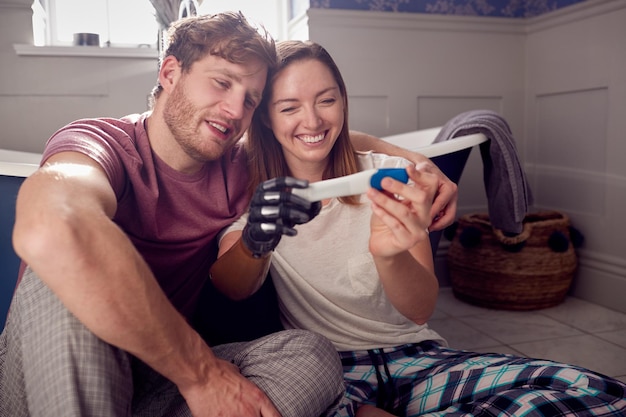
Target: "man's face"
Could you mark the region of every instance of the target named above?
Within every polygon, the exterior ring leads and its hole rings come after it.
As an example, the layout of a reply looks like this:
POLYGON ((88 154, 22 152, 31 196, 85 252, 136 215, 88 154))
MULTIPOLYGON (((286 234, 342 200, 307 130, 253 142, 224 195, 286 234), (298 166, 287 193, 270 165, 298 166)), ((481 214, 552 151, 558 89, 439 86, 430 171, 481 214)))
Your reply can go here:
POLYGON ((188 156, 199 162, 218 159, 228 149, 238 141, 249 126, 253 113, 261 100, 267 74, 267 67, 259 60, 253 60, 243 65, 235 64, 217 56, 209 55, 193 64, 189 72, 181 75, 167 99, 164 110, 164 120, 179 145, 188 156))

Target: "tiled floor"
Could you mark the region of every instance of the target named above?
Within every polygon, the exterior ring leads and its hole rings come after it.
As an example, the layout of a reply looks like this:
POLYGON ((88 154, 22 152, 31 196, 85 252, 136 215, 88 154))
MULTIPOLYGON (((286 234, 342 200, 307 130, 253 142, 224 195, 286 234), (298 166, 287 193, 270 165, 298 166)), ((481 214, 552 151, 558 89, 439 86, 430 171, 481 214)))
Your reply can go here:
POLYGON ((580 299, 569 297, 560 305, 547 309, 524 312, 487 309, 462 302, 454 297, 451 288, 443 287, 440 292, 436 311, 428 325, 448 340, 450 347, 481 352, 500 352, 536 358, 549 359, 581 366, 616 378, 626 382, 626 314, 605 308, 580 299))

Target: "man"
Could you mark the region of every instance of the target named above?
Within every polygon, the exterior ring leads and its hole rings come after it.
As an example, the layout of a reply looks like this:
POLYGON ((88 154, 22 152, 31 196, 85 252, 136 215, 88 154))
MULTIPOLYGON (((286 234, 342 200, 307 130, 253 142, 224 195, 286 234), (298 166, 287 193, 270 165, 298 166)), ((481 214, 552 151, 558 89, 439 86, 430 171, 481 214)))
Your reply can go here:
MULTIPOLYGON (((276 61, 273 41, 249 26, 241 14, 224 14, 185 19, 172 25, 168 49, 161 64, 152 112, 118 119, 83 119, 62 128, 49 139, 40 169, 25 181, 18 195, 14 233, 15 250, 28 266, 15 293, 7 324, 0 340, 0 415, 123 416, 127 415, 260 416, 315 416, 330 413, 343 394, 341 366, 331 344, 313 333, 298 331, 280 332, 251 342, 211 346, 188 324, 217 253, 216 235, 247 208, 245 157, 238 143, 262 97, 268 71, 276 61)), ((437 223, 442 227, 453 215, 457 189, 443 178, 444 199, 452 197, 445 217, 437 223)))

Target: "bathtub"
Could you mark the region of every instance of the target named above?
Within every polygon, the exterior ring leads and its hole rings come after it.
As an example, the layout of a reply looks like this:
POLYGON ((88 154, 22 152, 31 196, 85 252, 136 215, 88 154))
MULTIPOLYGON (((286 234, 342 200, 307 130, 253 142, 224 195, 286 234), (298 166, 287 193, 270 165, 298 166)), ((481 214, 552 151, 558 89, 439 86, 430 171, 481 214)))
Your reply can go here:
POLYGON ((13 249, 11 242, 12 229, 15 219, 15 202, 18 190, 24 179, 37 169, 41 158, 40 154, 7 150, 0 149, 0 332, 4 327, 6 316, 17 278, 20 261, 13 249))
MULTIPOLYGON (((471 151, 473 147, 487 141, 487 137, 481 133, 468 135, 434 143, 433 142, 442 127, 436 127, 383 137, 384 140, 400 147, 408 149, 419 153, 431 159, 446 176, 452 181, 458 184, 471 151)), ((435 256, 443 231, 431 232, 429 236, 433 253, 435 256)))
POLYGON ((457 184, 459 180, 472 148, 488 140, 486 136, 480 133, 457 137, 451 139, 433 143, 441 127, 432 128, 383 137, 382 139, 386 141, 407 149, 418 152, 429 158, 453 181, 457 184))

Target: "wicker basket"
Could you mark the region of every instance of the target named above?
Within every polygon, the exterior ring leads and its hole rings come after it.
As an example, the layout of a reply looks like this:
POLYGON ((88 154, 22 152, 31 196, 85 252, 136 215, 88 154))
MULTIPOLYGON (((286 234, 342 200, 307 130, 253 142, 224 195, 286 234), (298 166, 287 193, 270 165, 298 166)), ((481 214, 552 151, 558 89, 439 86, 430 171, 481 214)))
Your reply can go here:
POLYGON ((509 238, 499 230, 492 228, 487 214, 474 214, 461 217, 448 252, 448 263, 453 292, 457 298, 470 303, 489 308, 509 310, 530 310, 551 307, 562 302, 568 291, 577 267, 577 257, 571 239, 569 218, 564 214, 553 211, 546 211, 527 215, 524 221, 524 228, 521 234, 509 238))

